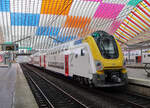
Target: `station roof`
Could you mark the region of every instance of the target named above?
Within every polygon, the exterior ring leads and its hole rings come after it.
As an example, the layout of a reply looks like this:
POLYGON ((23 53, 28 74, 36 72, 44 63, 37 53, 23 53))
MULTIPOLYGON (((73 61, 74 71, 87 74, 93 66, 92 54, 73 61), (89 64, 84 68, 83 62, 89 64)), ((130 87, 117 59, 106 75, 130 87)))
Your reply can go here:
POLYGON ((29 50, 38 49, 46 49, 52 47, 61 43, 65 42, 79 38, 84 37, 88 34, 93 32, 97 30, 103 30, 113 35, 118 39, 121 44, 125 43, 130 44, 134 44, 140 41, 148 40, 150 37, 150 0, 0 0, 0 43, 18 43, 20 49, 25 49, 29 50))

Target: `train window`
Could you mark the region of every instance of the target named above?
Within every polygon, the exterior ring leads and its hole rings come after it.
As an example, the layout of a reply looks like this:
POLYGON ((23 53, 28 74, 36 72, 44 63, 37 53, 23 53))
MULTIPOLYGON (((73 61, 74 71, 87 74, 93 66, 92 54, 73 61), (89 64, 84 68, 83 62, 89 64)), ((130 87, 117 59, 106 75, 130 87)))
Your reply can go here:
POLYGON ((94 32, 92 35, 94 38, 97 37, 101 36, 100 35, 98 32, 94 32))
POLYGON ((83 49, 81 49, 81 56, 84 56, 85 54, 85 50, 83 49))
POLYGON ((110 35, 109 37, 103 37, 101 40, 100 37, 97 41, 98 46, 103 57, 108 59, 117 58, 118 58, 118 52, 117 45, 114 39, 114 37, 113 39, 110 35))

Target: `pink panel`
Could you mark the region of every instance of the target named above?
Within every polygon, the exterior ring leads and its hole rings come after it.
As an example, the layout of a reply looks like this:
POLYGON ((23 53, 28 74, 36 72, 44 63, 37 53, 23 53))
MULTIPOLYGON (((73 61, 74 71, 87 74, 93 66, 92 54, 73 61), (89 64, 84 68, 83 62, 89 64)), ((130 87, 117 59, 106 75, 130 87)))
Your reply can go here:
POLYGON ((4 61, 3 60, 2 55, 0 55, 0 62, 4 61))
POLYGON ((82 0, 85 1, 89 1, 98 2, 102 2, 102 0, 82 0))
POLYGON ((119 26, 120 26, 121 22, 122 21, 114 21, 111 26, 110 29, 109 33, 111 34, 115 33, 119 26))
POLYGON ((115 4, 105 3, 101 3, 97 9, 94 15, 94 17, 105 18, 109 19, 116 18, 125 5, 121 4, 115 4))

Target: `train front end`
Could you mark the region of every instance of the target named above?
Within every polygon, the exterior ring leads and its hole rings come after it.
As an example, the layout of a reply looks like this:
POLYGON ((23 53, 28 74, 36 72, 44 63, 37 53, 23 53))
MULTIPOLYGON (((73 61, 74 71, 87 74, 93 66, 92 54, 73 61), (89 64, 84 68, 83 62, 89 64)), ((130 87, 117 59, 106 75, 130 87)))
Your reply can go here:
POLYGON ((86 37, 85 40, 89 45, 94 59, 96 71, 95 75, 94 73, 93 76, 92 81, 95 86, 100 87, 108 87, 123 86, 127 84, 127 73, 124 60, 123 54, 121 50, 120 46, 116 40, 115 40, 113 36, 103 31, 97 31, 93 33, 92 32, 91 36, 86 37))

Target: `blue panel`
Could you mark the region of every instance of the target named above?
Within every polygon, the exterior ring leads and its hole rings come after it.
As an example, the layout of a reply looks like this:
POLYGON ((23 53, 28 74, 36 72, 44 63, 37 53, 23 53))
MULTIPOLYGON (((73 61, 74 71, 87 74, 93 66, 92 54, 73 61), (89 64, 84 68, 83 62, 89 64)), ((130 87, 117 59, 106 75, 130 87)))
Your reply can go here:
POLYGON ((60 28, 52 27, 38 27, 36 33, 36 35, 41 36, 41 35, 46 36, 57 36, 60 30, 60 28))
POLYGON ((22 13, 11 13, 11 25, 18 26, 38 26, 39 22, 40 14, 36 14, 22 13))
MULTIPOLYGON (((65 42, 72 40, 73 40, 78 36, 58 36, 57 39, 58 41, 65 42)), ((57 43, 59 43, 55 40, 52 42, 57 43)))
POLYGON ((5 12, 9 12, 10 10, 10 0, 0 0, 0 11, 5 12))
POLYGON ((82 42, 81 38, 80 40, 76 40, 74 43, 74 45, 77 45, 82 43, 82 42))

